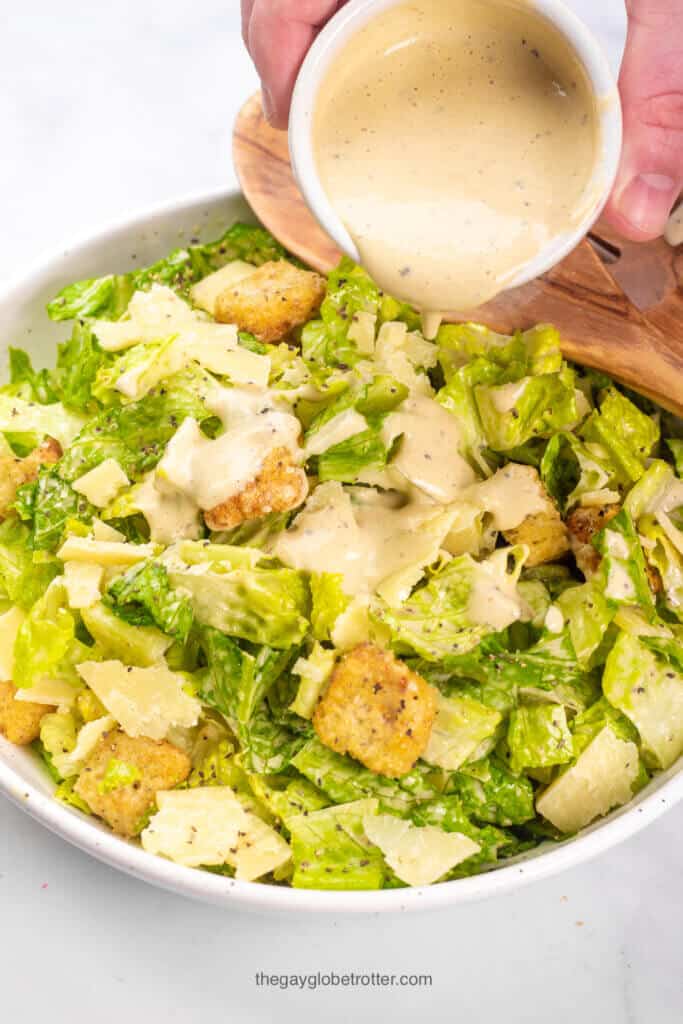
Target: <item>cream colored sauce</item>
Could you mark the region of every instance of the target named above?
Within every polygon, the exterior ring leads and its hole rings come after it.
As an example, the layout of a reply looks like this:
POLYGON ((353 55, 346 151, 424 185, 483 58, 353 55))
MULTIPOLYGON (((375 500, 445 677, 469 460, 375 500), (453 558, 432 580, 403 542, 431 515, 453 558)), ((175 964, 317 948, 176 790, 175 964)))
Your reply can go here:
MULTIPOLYGON (((569 229, 585 211, 599 143, 599 115, 584 68, 555 28, 519 0, 414 0, 380 13, 341 50, 322 85, 314 117, 314 147, 322 186, 356 242, 363 264, 384 289, 426 311, 470 309, 493 297, 555 236, 569 229)), ((433 334, 438 318, 426 316, 426 333, 433 334)))
POLYGON ((186 418, 171 440, 157 469, 158 477, 193 501, 201 510, 209 510, 244 490, 258 475, 267 456, 276 448, 283 447, 299 453, 298 440, 301 429, 299 421, 289 413, 279 410, 266 388, 218 388, 206 404, 221 420, 225 429, 215 440, 207 438, 193 418, 186 418))
POLYGON ((201 535, 201 525, 198 507, 195 501, 163 480, 154 473, 148 476, 140 486, 135 495, 135 504, 145 518, 150 530, 150 540, 155 543, 169 545, 180 539, 198 539, 201 535))
POLYGON ((382 581, 406 568, 429 564, 436 559, 440 545, 448 530, 449 517, 434 505, 416 500, 400 505, 390 497, 368 490, 363 501, 360 488, 355 501, 338 483, 326 483, 317 488, 291 527, 277 539, 273 553, 286 564, 299 570, 340 574, 344 579, 343 586, 346 593, 352 595, 372 593, 382 581))
POLYGON ((427 397, 417 395, 406 399, 398 409, 387 417, 382 429, 382 441, 388 449, 398 437, 402 437, 398 451, 391 463, 392 468, 404 475, 408 481, 433 500, 444 504, 455 501, 464 487, 474 482, 475 473, 459 451, 461 441, 460 430, 457 418, 436 402, 427 397))
POLYGON ((472 579, 472 587, 469 598, 467 613, 468 620, 474 624, 487 625, 498 632, 522 617, 522 602, 517 589, 518 573, 511 574, 501 570, 502 558, 507 558, 507 553, 501 550, 485 561, 478 563, 472 579))
POLYGON ((493 528, 501 531, 515 529, 529 516, 542 512, 547 508, 548 500, 536 471, 529 467, 511 463, 497 471, 489 480, 473 484, 462 493, 461 499, 485 511, 491 516, 493 528))

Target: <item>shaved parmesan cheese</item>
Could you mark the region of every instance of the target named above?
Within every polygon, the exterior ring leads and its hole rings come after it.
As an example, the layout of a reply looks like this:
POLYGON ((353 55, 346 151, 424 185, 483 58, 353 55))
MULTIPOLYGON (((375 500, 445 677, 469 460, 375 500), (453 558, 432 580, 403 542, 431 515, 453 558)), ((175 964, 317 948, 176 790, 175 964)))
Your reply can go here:
POLYGON ((121 542, 98 541, 88 537, 84 538, 72 536, 67 539, 57 553, 57 557, 63 561, 74 561, 92 563, 102 566, 128 566, 154 556, 157 550, 153 544, 147 544, 137 545, 121 542))
POLYGON ((60 709, 67 709, 72 706, 81 690, 67 681, 63 680, 53 680, 46 678, 37 682, 29 688, 17 690, 15 696, 16 700, 56 707, 60 709))
POLYGON ((190 727, 196 725, 201 713, 201 703, 184 691, 184 676, 170 671, 164 663, 146 668, 136 668, 124 665, 120 660, 100 662, 86 662, 76 666, 80 675, 129 736, 133 737, 144 736, 158 740, 164 739, 172 727, 190 727))
POLYGON ((108 458, 96 467, 73 482, 72 486, 74 490, 85 496, 90 503, 100 508, 104 507, 114 500, 123 489, 129 486, 130 481, 118 462, 112 458, 108 458))
POLYGON ((615 807, 623 805, 631 799, 633 784, 639 772, 639 755, 637 746, 632 742, 619 739, 608 725, 595 738, 579 757, 576 763, 550 785, 536 800, 536 810, 561 831, 567 833, 577 831, 615 807))
POLYGON ((154 815, 141 836, 142 846, 150 853, 165 856, 177 863, 193 867, 228 864, 234 867, 237 879, 252 881, 286 864, 291 855, 289 846, 277 832, 253 813, 248 804, 243 804, 230 787, 203 787, 194 789, 162 792, 157 794, 158 813, 154 815))
POLYGON ((116 724, 114 718, 109 714, 84 725, 78 733, 76 745, 69 753, 53 755, 53 762, 57 770, 64 779, 78 774, 83 764, 92 752, 102 736, 116 724))
POLYGON ((94 540, 100 541, 119 542, 125 542, 125 535, 99 519, 94 519, 92 535, 94 540))
POLYGON ((254 274, 258 268, 244 261, 237 260, 229 263, 217 271, 204 278, 192 287, 190 294, 193 303, 213 316, 215 312, 217 299, 221 294, 233 285, 254 274))
POLYGON ((412 886, 428 885, 437 881, 458 864, 479 852, 481 846, 470 838, 460 833, 448 833, 435 826, 420 827, 388 814, 365 815, 363 822, 364 830, 369 840, 381 850, 387 863, 401 880, 412 886))
POLYGON ((64 582, 66 589, 69 606, 73 609, 81 609, 90 607, 100 599, 100 590, 104 572, 103 567, 95 564, 72 562, 66 562, 64 568, 64 582))
POLYGON ((0 681, 12 681, 14 672, 14 646, 18 632, 26 616, 25 612, 16 606, 0 616, 0 681))

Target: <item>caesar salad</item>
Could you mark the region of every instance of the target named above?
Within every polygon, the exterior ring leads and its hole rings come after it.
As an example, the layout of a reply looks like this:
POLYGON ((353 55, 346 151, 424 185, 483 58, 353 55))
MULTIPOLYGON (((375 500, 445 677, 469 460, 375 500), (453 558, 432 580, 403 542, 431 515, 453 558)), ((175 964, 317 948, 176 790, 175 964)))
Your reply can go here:
POLYGON ((25 352, 10 347, 9 383, 0 389, 0 730, 9 742, 32 747, 54 782, 54 797, 156 855, 238 879, 313 889, 364 890, 429 884, 491 870, 541 843, 560 842, 631 799, 654 773, 671 767, 683 751, 683 423, 601 374, 567 364, 552 325, 501 335, 475 323, 447 324, 428 342, 415 309, 380 292, 364 270, 346 259, 325 279, 293 259, 260 227, 237 223, 214 243, 188 245, 147 268, 69 284, 48 305, 50 319, 73 323, 52 368, 35 369, 25 352))

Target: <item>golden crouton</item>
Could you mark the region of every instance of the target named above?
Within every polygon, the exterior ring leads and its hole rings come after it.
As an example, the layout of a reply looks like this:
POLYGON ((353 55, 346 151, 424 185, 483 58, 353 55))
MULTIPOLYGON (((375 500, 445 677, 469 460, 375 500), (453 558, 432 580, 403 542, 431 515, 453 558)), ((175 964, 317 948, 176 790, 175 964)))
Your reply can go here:
POLYGON ((23 458, 18 458, 11 455, 0 455, 0 520, 4 517, 15 498, 19 487, 36 479, 40 466, 44 464, 52 464, 58 461, 62 454, 62 449, 57 441, 51 438, 46 438, 44 442, 27 456, 23 458))
POLYGON ((41 721, 45 715, 55 710, 53 706, 31 702, 17 700, 15 696, 17 690, 11 682, 0 681, 0 730, 11 743, 18 745, 28 745, 39 737, 41 721))
POLYGON ((104 819, 116 833, 129 837, 135 835, 140 822, 155 800, 157 792, 174 788, 186 779, 191 769, 191 760, 185 753, 166 741, 159 742, 143 737, 132 738, 117 729, 104 734, 86 761, 74 788, 76 793, 86 802, 94 814, 104 819), (119 762, 138 770, 140 777, 129 783, 108 791, 103 782, 112 761, 119 762))
POLYGON ((298 269, 286 261, 268 262, 244 279, 233 284, 217 296, 215 303, 215 317, 219 322, 236 324, 240 329, 251 333, 264 342, 274 342, 280 340, 294 328, 308 321, 319 308, 325 293, 325 280, 315 273, 298 269))
POLYGON ((536 470, 526 466, 515 466, 515 476, 519 478, 519 486, 526 489, 531 488, 533 492, 540 500, 542 510, 526 517, 518 527, 503 531, 503 535, 510 544, 526 545, 530 550, 526 565, 530 567, 558 560, 566 554, 570 548, 567 530, 561 518, 558 508, 541 481, 536 470))
POLYGON ((334 670, 327 691, 317 705, 313 718, 313 725, 321 742, 336 752, 353 756, 373 772, 392 777, 400 777, 409 771, 426 748, 436 712, 436 694, 432 687, 389 652, 370 644, 362 644, 343 657, 334 670))
POLYGON ((570 546, 578 567, 585 577, 589 578, 599 567, 601 560, 600 553, 592 546, 592 538, 604 528, 606 524, 618 514, 621 508, 620 504, 611 504, 602 506, 576 507, 569 515, 566 522, 569 533, 570 546))
POLYGON ((207 525, 213 531, 231 529, 246 521, 260 518, 272 512, 282 512, 298 507, 305 499, 308 493, 308 483, 305 471, 295 464, 291 453, 287 448, 281 447, 272 451, 264 461, 261 473, 241 492, 203 514, 207 525))

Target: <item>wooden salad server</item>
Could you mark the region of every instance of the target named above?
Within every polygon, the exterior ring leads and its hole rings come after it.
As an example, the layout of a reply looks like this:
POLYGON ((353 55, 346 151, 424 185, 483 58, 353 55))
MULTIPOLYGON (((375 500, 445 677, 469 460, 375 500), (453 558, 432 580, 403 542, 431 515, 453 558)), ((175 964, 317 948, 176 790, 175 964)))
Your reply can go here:
MULTIPOLYGON (((640 244, 621 241, 607 225, 599 222, 594 231, 566 258, 544 276, 524 286, 504 292, 488 304, 452 319, 473 319, 505 334, 543 321, 555 324, 561 334, 565 357, 607 373, 683 417, 683 245, 673 248, 663 239, 640 244)), ((237 117, 233 140, 234 162, 244 195, 259 219, 286 248, 316 270, 327 274, 338 262, 342 254, 310 213, 296 184, 290 164, 287 133, 273 129, 265 119, 259 93, 248 101, 237 117)))

